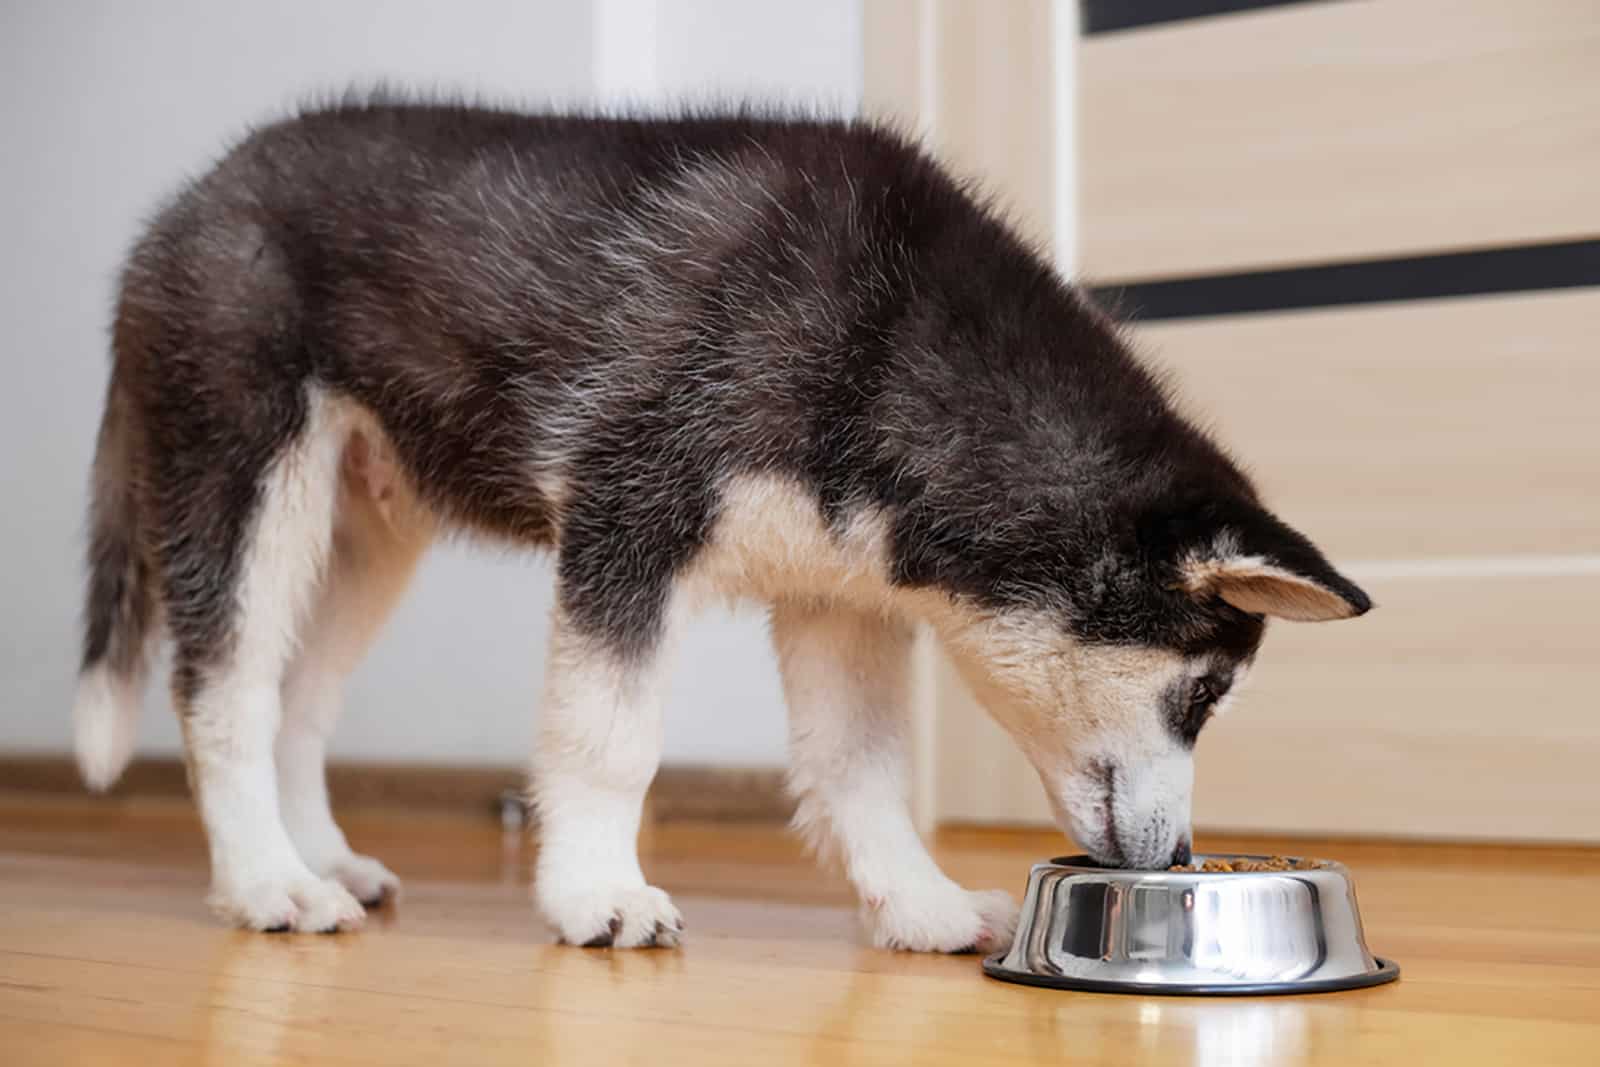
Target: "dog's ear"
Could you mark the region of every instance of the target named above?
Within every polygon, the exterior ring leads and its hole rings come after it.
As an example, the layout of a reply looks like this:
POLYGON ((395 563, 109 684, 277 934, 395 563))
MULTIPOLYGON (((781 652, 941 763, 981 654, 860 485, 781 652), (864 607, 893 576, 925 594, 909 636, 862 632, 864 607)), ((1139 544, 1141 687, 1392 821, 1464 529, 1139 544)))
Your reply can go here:
POLYGON ((1197 598, 1216 597, 1243 611, 1298 621, 1326 621, 1360 616, 1372 608, 1370 596, 1338 572, 1307 539, 1264 511, 1221 530, 1206 548, 1187 557, 1179 566, 1184 587, 1197 598))

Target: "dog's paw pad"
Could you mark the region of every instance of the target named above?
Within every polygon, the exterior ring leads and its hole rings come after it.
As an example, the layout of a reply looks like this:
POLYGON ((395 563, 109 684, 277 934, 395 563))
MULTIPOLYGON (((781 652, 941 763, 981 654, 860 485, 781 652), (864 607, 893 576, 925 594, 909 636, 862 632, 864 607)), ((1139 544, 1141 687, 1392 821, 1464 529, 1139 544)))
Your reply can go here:
POLYGON ((341 932, 361 928, 365 919, 365 910, 360 903, 344 886, 333 880, 323 879, 296 887, 290 891, 300 913, 295 928, 300 931, 341 932))
POLYGON ((987 953, 1006 950, 1011 947, 1017 928, 1020 910, 1015 898, 1008 892, 1001 890, 970 891, 985 924, 970 951, 987 953))
POLYGON ((359 929, 366 915, 360 903, 337 881, 306 876, 288 879, 284 882, 259 884, 243 888, 220 888, 211 893, 210 903, 214 911, 233 925, 264 932, 341 932, 359 929))
POLYGON ((1002 891, 968 891, 951 883, 913 891, 886 895, 868 917, 875 946, 898 950, 960 954, 996 952, 1010 946, 1019 910, 1012 896, 1002 891))
POLYGON ((398 899, 401 889, 400 879, 383 864, 374 858, 355 853, 351 853, 326 865, 321 874, 342 884, 366 909, 378 908, 398 899))
POLYGON ((680 944, 683 926, 681 920, 674 923, 658 922, 645 945, 652 947, 671 948, 676 947, 680 944))
POLYGON ((622 924, 622 919, 620 915, 614 915, 608 920, 606 931, 583 942, 580 947, 589 948, 597 948, 612 947, 622 924))
POLYGON ((674 947, 681 942, 682 918, 666 893, 654 887, 646 886, 598 893, 575 899, 541 900, 541 908, 562 942, 592 948, 612 947, 617 948, 674 947))

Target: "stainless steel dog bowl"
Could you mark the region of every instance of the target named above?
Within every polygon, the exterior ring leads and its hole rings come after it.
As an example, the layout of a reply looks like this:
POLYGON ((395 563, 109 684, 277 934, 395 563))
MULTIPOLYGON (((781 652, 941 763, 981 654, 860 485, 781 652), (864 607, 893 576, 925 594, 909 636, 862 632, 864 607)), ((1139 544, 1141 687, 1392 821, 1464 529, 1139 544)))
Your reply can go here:
MULTIPOLYGON (((984 961, 984 971, 996 979, 1063 989, 1147 994, 1246 995, 1320 992, 1376 985, 1398 978, 1399 966, 1368 952, 1349 870, 1336 863, 1305 870, 1227 873, 1124 870, 1099 867, 1084 855, 1035 864, 1031 872, 1013 947, 984 961)), ((1214 857, 1194 856, 1195 866, 1214 857)))

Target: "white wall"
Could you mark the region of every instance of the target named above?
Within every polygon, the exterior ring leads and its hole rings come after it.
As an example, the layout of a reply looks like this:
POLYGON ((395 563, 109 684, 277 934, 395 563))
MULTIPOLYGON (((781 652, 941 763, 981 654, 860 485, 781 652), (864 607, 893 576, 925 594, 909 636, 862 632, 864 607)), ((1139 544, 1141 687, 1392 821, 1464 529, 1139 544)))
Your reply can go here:
MULTIPOLYGON (((603 0, 595 6, 546 0, 226 3, 210 0, 131 4, 110 0, 21 0, 0 7, 0 140, 6 164, 0 168, 0 367, 0 468, 7 504, 0 540, 0 750, 64 751, 76 658, 84 493, 106 370, 105 342, 115 271, 142 218, 181 177, 201 169, 252 120, 274 116, 309 93, 382 79, 403 85, 470 90, 534 104, 626 95, 636 101, 749 91, 854 110, 860 93, 859 0, 791 4, 780 0, 603 0)), ((410 596, 356 678, 336 749, 349 758, 520 763, 530 740, 551 596, 548 562, 441 549, 425 566, 410 596)), ((668 760, 751 764, 782 761, 783 722, 777 682, 758 614, 709 618, 687 640, 668 706, 668 760)), ((162 686, 153 686, 140 748, 152 752, 176 752, 178 733, 162 686)))

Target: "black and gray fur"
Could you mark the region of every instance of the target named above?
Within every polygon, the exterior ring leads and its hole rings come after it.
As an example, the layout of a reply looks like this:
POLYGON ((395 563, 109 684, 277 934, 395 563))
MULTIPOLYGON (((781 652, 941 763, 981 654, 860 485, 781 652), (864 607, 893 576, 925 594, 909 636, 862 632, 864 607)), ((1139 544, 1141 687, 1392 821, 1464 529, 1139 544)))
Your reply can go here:
POLYGON ((896 134, 868 124, 735 116, 653 120, 532 116, 484 109, 368 102, 309 113, 257 131, 163 210, 130 256, 114 330, 114 369, 97 465, 85 661, 131 662, 158 601, 177 645, 180 677, 193 677, 227 640, 235 573, 262 472, 302 424, 308 382, 374 412, 421 496, 450 525, 522 545, 554 546, 553 508, 537 475, 546 471, 566 485, 558 578, 581 627, 629 655, 651 645, 669 583, 701 546, 718 510, 717 485, 731 471, 783 472, 813 488, 830 518, 871 503, 892 517, 893 580, 994 604, 1053 611, 1082 639, 1250 654, 1261 635, 1260 617, 1182 593, 1174 568, 1224 526, 1364 608, 1369 603, 1302 538, 1263 512, 1248 478, 1203 434, 1173 410, 1159 381, 1134 359, 1112 323, 944 170, 896 134))
POLYGON ((1310 620, 1360 615, 1371 601, 1263 507, 1245 474, 1173 405, 1110 320, 925 153, 881 126, 746 114, 658 119, 541 116, 375 98, 304 114, 255 132, 163 209, 130 255, 115 316, 113 368, 95 466, 85 654, 77 708, 80 763, 91 785, 109 785, 126 761, 145 657, 159 625, 175 644, 174 689, 213 859, 213 906, 232 921, 258 929, 346 929, 399 882, 380 863, 349 850, 320 786, 333 678, 350 669, 428 539, 450 531, 557 553, 558 608, 537 766, 542 821, 540 905, 566 941, 635 946, 676 942, 679 918, 662 891, 643 884, 632 839, 659 752, 653 703, 630 686, 654 670, 680 581, 740 530, 763 560, 785 555, 788 525, 809 524, 807 552, 845 560, 870 526, 871 594, 843 592, 836 559, 765 589, 789 699, 802 825, 854 839, 852 875, 886 945, 945 950, 1004 943, 1015 909, 934 872, 905 813, 883 809, 900 785, 912 620, 932 620, 963 672, 1014 709, 998 715, 1033 762, 1064 825, 1104 862, 1151 864, 1186 854, 1192 749, 1201 728, 1255 653, 1268 615, 1310 620), (749 486, 776 486, 801 501, 780 530, 751 520, 783 507, 749 486), (385 527, 389 473, 396 475, 414 523, 385 527))

